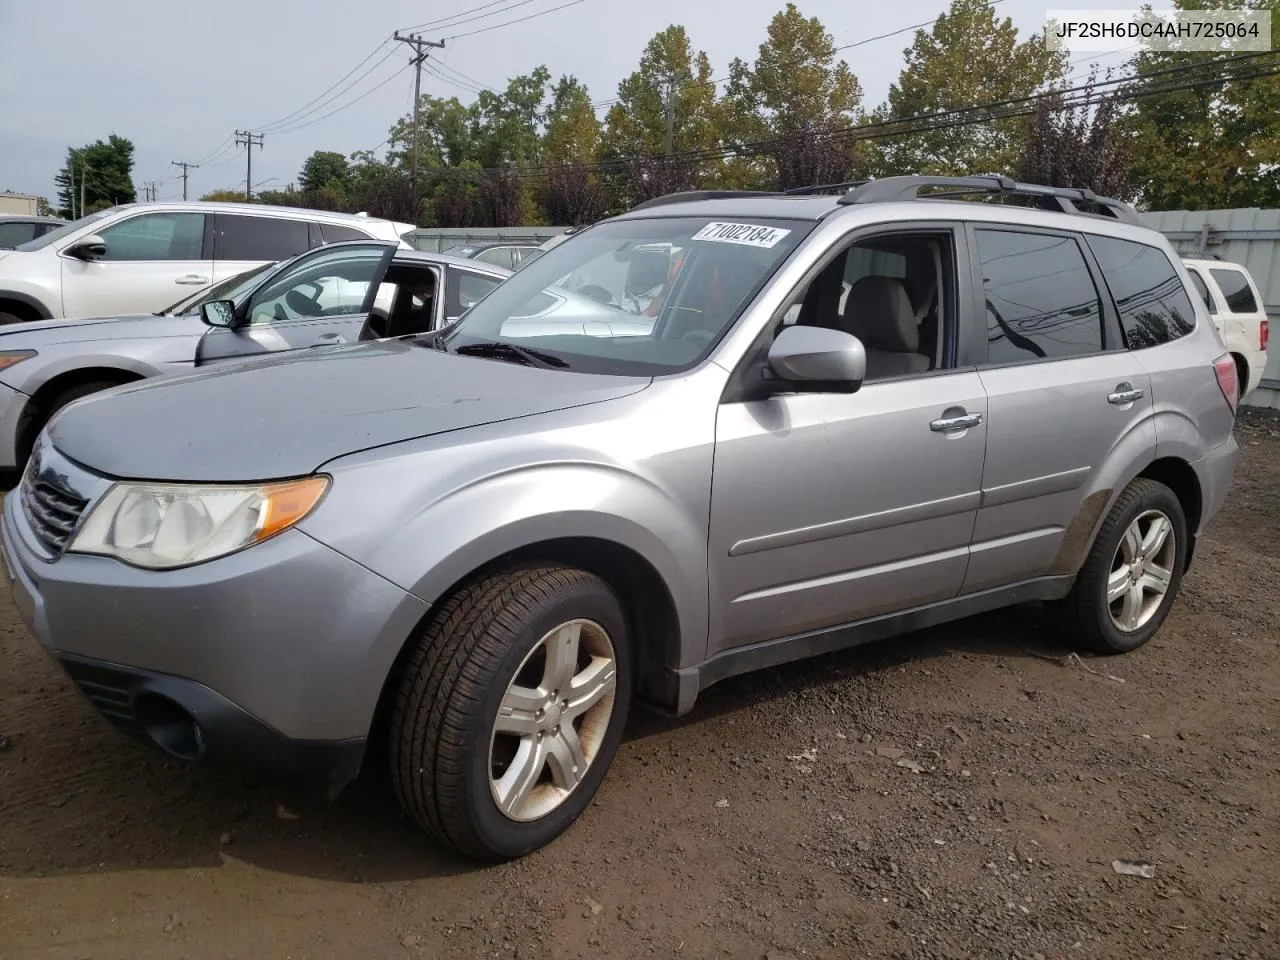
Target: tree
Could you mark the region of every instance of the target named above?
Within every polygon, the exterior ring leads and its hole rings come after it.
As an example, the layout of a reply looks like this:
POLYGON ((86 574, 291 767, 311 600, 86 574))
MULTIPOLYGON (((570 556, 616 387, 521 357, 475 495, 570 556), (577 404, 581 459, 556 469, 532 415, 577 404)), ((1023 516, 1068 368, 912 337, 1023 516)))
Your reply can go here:
POLYGON ((78 148, 68 148, 66 163, 55 177, 62 216, 70 218, 84 214, 91 208, 102 209, 117 204, 135 202, 136 192, 132 179, 134 146, 131 141, 112 133, 106 141, 100 140, 78 148), (80 208, 83 195, 84 209, 80 208))
POLYGON ((860 84, 845 62, 837 58, 834 40, 816 17, 806 19, 792 2, 773 17, 753 67, 736 58, 731 64, 723 109, 726 139, 740 150, 750 150, 751 143, 769 142, 768 154, 782 189, 847 179, 852 161, 848 140, 829 132, 850 127, 857 121, 862 95, 860 84))
POLYGON ((1095 99, 1096 70, 1091 74, 1080 99, 1074 106, 1067 106, 1065 95, 1059 90, 1038 101, 1030 132, 1019 159, 1016 175, 1020 180, 1054 186, 1087 188, 1100 195, 1129 200, 1132 196, 1129 144, 1121 125, 1123 107, 1116 92, 1095 99))
POLYGON ((480 188, 481 199, 490 224, 495 227, 511 227, 520 225, 524 217, 524 206, 523 202, 524 186, 519 175, 512 170, 488 172, 480 188))
POLYGON ((550 222, 560 226, 579 226, 591 223, 604 216, 607 200, 606 192, 598 177, 580 165, 565 165, 550 168, 547 172, 547 182, 543 197, 543 204, 550 222))
POLYGON ((646 46, 636 70, 618 85, 618 103, 611 107, 605 119, 604 150, 608 156, 624 159, 640 156, 659 155, 665 153, 669 94, 671 111, 672 147, 674 152, 715 148, 719 139, 719 116, 716 91, 709 59, 703 51, 694 52, 684 26, 672 25, 654 36, 646 46))
MULTIPOLYGON (((420 101, 420 121, 418 130, 419 163, 421 168, 442 167, 454 167, 474 158, 475 151, 472 132, 472 111, 455 97, 446 99, 423 95, 420 101)), ((387 163, 408 169, 411 164, 414 139, 413 113, 410 112, 395 123, 390 131, 387 163)))
MULTIPOLYGON (((1132 138, 1133 172, 1142 204, 1151 209, 1220 209, 1242 207, 1272 207, 1280 205, 1280 76, 1232 79, 1232 75, 1273 67, 1274 62, 1263 58, 1228 66, 1233 52, 1144 51, 1139 53, 1131 64, 1138 76, 1133 109, 1127 123, 1132 138), (1168 89, 1193 82, 1194 89, 1168 89)), ((1175 0, 1175 9, 1230 9, 1271 10, 1271 49, 1280 44, 1280 3, 1275 0, 1195 0, 1175 0)))
POLYGON ((350 175, 348 159, 342 154, 337 152, 316 150, 305 162, 299 176, 299 187, 303 192, 316 191, 329 187, 341 194, 345 192, 350 175))
POLYGON ((200 198, 201 201, 221 202, 244 202, 244 193, 243 189, 233 188, 219 188, 204 194, 200 198))
POLYGON ((512 164, 519 165, 537 164, 541 158, 541 141, 539 130, 545 118, 544 107, 550 74, 545 66, 539 66, 529 74, 511 78, 505 91, 498 93, 482 89, 470 109, 472 121, 473 157, 485 168, 494 168, 512 164))
MULTIPOLYGON (((917 30, 911 47, 905 51, 906 65, 874 120, 892 121, 1029 96, 1061 79, 1066 69, 1064 54, 1049 49, 1041 33, 1019 43, 1011 18, 998 19, 988 0, 953 0, 948 12, 940 16, 929 31, 917 30)), ((898 135, 878 141, 874 172, 882 174, 966 175, 1008 171, 1013 168, 1030 124, 1025 118, 1009 118, 980 123, 898 135)))
POLYGON ((601 135, 600 123, 592 106, 587 89, 572 75, 564 75, 552 88, 550 105, 546 114, 546 130, 543 140, 542 151, 544 160, 548 165, 589 164, 597 158, 601 135))

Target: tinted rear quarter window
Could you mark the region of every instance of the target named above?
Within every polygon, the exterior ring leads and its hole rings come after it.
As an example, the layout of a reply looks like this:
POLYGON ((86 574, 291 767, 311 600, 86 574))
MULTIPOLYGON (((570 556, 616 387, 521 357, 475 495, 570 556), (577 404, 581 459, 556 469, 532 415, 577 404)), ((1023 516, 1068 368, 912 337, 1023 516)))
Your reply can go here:
POLYGON ((0 223, 0 249, 9 249, 30 241, 44 232, 42 226, 27 222, 13 222, 9 223, 0 223))
POLYGON ((370 235, 357 229, 330 223, 319 224, 324 243, 331 243, 358 240, 370 240, 370 235))
POLYGON ((1060 359, 1101 352, 1104 346, 1100 301, 1082 251, 1073 237, 978 228, 976 232, 987 318, 989 363, 1000 364, 1060 359))
POLYGON ((1129 349, 1142 349, 1160 345, 1187 335, 1194 329, 1195 317, 1191 299, 1168 256, 1160 249, 1140 243, 1106 237, 1090 236, 1088 242, 1097 259, 1116 305, 1129 349))
POLYGON ((231 261, 274 261, 293 256, 310 248, 307 221, 255 216, 218 214, 219 244, 215 259, 231 261))
POLYGON ((1245 275, 1239 270, 1213 268, 1209 271, 1224 295, 1230 313, 1258 313, 1258 305, 1245 275))

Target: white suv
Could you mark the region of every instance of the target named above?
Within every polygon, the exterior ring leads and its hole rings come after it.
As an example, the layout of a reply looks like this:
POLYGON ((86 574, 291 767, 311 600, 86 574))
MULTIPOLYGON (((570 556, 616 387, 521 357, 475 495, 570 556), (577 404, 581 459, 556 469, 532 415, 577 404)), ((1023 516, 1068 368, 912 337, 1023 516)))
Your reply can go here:
POLYGON ((1258 288, 1247 270, 1239 264, 1213 259, 1184 259, 1183 262, 1225 345, 1235 361, 1241 398, 1255 389, 1263 377, 1268 357, 1269 323, 1258 288))
POLYGON ((197 202, 123 204, 90 215, 52 231, 11 251, 0 251, 0 324, 47 319, 146 314, 161 310, 183 296, 183 290, 195 291, 257 266, 290 257, 316 246, 343 240, 386 239, 412 250, 404 237, 415 226, 366 216, 261 205, 197 202))

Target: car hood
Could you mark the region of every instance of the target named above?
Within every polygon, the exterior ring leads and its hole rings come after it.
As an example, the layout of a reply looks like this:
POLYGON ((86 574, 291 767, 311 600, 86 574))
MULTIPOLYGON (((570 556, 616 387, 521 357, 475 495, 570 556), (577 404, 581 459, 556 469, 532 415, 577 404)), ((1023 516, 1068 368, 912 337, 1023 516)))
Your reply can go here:
POLYGON ((650 379, 572 373, 439 352, 416 340, 389 340, 356 345, 314 348, 183 376, 143 381, 86 398, 63 409, 47 428, 57 449, 90 469, 113 477, 198 482, 258 481, 304 475, 343 455, 402 441, 617 398, 646 388, 650 379))
POLYGON ((159 316, 152 314, 102 318, 62 319, 28 322, 0 327, 0 351, 30 347, 38 349, 40 344, 84 342, 106 340, 133 339, 140 337, 174 335, 179 332, 191 332, 194 323, 197 327, 202 323, 197 316, 159 316))

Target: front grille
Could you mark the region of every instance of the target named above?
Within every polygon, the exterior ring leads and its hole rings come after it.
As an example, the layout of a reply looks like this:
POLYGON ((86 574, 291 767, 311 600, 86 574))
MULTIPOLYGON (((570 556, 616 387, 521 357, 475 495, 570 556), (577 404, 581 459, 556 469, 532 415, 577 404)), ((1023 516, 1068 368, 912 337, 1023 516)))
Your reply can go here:
POLYGON ((143 730, 133 710, 130 693, 130 686, 134 677, 126 672, 65 657, 61 659, 63 668, 90 702, 106 719, 123 732, 136 737, 144 737, 143 730))
POLYGON ((56 478, 42 476, 38 449, 33 455, 23 478, 20 490, 20 497, 24 512, 35 536, 45 548, 54 554, 61 553, 87 505, 87 501, 56 483, 56 478))

